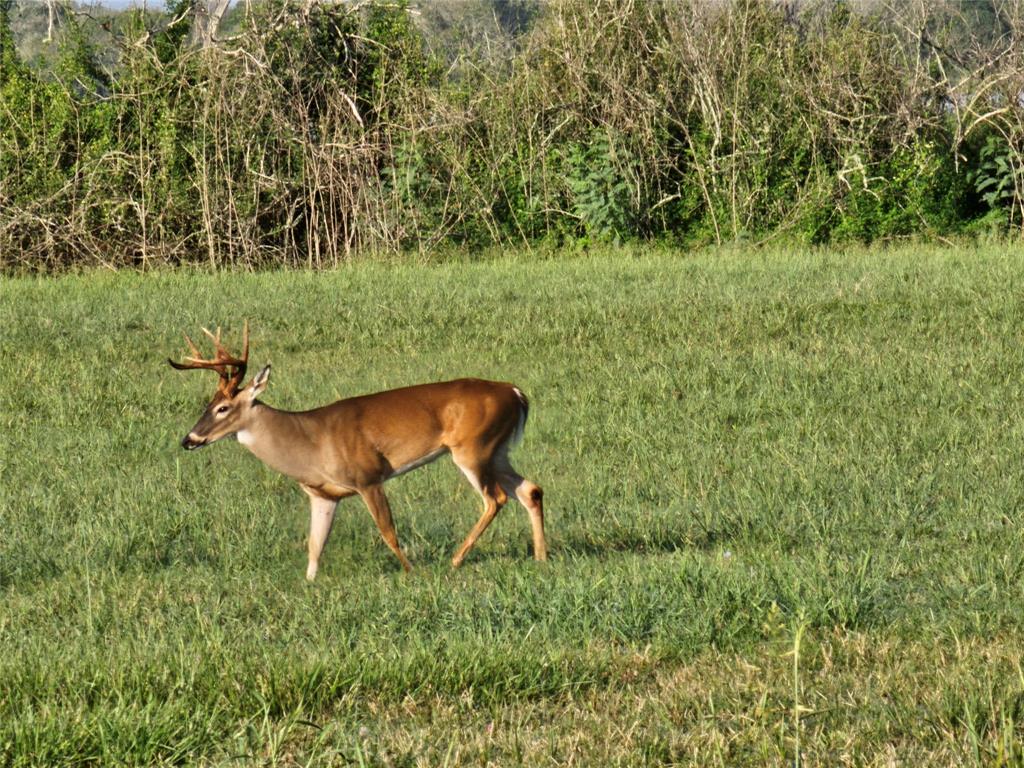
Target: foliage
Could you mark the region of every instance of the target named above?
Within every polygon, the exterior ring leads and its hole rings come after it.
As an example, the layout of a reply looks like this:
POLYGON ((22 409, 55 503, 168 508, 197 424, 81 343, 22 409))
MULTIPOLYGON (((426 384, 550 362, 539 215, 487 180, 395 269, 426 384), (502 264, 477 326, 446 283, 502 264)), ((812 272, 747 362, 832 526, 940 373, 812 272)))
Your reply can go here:
POLYGON ((632 204, 631 186, 627 174, 631 164, 627 149, 622 145, 618 146, 604 131, 596 130, 588 142, 571 144, 567 149, 565 161, 567 183, 572 197, 572 209, 579 218, 584 232, 599 240, 610 240, 617 243, 636 232, 636 206, 632 204))
POLYGON ((190 3, 172 3, 164 13, 133 11, 102 21, 105 39, 87 16, 67 15, 50 56, 36 56, 31 66, 15 54, 9 0, 0 14, 0 269, 51 269, 83 264, 140 265, 205 261, 212 265, 335 264, 356 254, 524 243, 660 240, 693 244, 776 240, 815 243, 963 234, 997 217, 1010 232, 1024 231, 1024 104, 1024 9, 1006 6, 995 16, 941 2, 873 12, 842 3, 780 4, 757 0, 724 3, 562 0, 549 5, 491 0, 412 11, 401 3, 346 4, 267 0, 233 12, 229 38, 199 50, 188 34, 190 3), (911 39, 911 29, 927 29, 927 39, 911 39))
POLYGON ((1013 154, 1009 145, 1000 135, 989 135, 980 151, 978 166, 969 175, 969 179, 973 184, 975 190, 989 207, 993 209, 1011 206, 1014 201, 1020 184, 1017 177, 1023 173, 1019 160, 1015 164, 1013 154))

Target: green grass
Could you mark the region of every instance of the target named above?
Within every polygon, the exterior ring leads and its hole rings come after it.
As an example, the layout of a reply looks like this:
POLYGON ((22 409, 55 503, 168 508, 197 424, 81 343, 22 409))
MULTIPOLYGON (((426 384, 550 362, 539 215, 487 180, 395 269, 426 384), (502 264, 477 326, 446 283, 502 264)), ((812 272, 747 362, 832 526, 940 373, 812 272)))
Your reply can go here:
POLYGON ((664 252, 607 254, 561 261, 504 260, 427 266, 364 264, 335 272, 95 274, 0 283, 0 765, 162 764, 249 765, 780 764, 1022 764, 1024 600, 1024 253, 1007 248, 685 256, 664 252), (531 397, 532 415, 514 463, 545 488, 550 563, 528 559, 529 522, 519 506, 509 505, 457 572, 448 559, 479 513, 478 498, 447 459, 388 484, 400 537, 417 570, 405 576, 357 499, 343 502, 315 585, 304 582, 307 505, 302 491, 230 441, 190 454, 177 447, 214 389, 213 375, 172 371, 164 360, 183 351, 180 331, 221 323, 234 333, 250 318, 253 365, 275 364, 266 402, 295 410, 380 388, 467 375, 514 381, 531 397), (790 654, 804 625, 798 665, 790 654))

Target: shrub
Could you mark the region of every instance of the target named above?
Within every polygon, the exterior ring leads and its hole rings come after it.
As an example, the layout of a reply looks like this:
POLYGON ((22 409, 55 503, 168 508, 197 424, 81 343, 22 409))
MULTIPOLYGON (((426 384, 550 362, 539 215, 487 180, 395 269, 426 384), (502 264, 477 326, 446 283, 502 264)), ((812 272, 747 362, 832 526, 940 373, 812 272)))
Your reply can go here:
POLYGON ((999 35, 971 23, 955 4, 907 6, 899 18, 838 3, 784 4, 747 0, 718 4, 648 0, 562 0, 547 6, 479 0, 510 38, 496 46, 467 45, 459 54, 450 35, 433 48, 405 6, 393 3, 350 5, 268 0, 239 15, 230 40, 195 49, 188 23, 189 2, 175 0, 164 14, 128 12, 112 27, 122 51, 113 69, 87 20, 68 17, 60 32, 60 52, 44 72, 18 59, 10 23, 10 0, 0 0, 0 268, 50 269, 85 263, 128 265, 205 261, 213 265, 335 264, 353 254, 495 244, 664 238, 683 243, 783 239, 814 243, 967 233, 977 220, 1000 217, 1018 234, 1024 224, 1024 8, 1003 8, 999 35))

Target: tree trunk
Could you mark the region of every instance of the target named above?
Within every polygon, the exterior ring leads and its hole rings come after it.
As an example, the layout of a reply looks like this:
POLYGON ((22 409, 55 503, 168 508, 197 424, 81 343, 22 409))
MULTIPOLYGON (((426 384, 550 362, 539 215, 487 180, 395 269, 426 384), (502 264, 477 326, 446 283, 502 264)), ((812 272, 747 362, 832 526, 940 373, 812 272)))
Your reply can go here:
POLYGON ((197 0, 194 7, 193 36, 193 42, 202 47, 208 47, 213 44, 221 21, 229 6, 230 0, 197 0))

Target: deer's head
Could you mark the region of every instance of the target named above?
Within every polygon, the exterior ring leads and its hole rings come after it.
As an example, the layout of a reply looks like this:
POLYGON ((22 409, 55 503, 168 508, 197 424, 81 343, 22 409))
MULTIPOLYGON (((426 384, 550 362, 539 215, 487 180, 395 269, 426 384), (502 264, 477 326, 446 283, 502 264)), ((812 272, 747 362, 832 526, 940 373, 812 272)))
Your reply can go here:
POLYGON ((265 366, 247 386, 242 386, 246 370, 249 350, 248 325, 246 321, 243 338, 243 353, 238 357, 231 355, 221 344, 219 327, 215 335, 203 327, 203 332, 214 342, 215 354, 212 359, 204 359, 193 341, 185 334, 190 353, 180 364, 168 359, 171 366, 178 370, 207 369, 217 372, 220 378, 216 392, 199 419, 190 431, 180 442, 186 450, 193 450, 238 432, 245 427, 250 412, 268 382, 270 366, 265 366))

